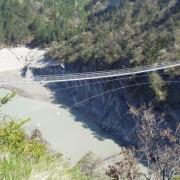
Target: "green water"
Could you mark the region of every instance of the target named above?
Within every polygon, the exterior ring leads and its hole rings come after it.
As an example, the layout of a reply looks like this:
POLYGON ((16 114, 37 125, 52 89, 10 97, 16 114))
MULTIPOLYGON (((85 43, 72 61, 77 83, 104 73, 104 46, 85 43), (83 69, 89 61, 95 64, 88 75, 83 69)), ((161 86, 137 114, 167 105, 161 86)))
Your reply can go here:
MULTIPOLYGON (((42 133, 44 137, 51 146, 51 148, 57 151, 61 151, 65 156, 70 158, 72 162, 77 162, 86 152, 92 151, 102 158, 107 158, 116 154, 121 151, 121 147, 109 138, 104 138, 103 134, 100 130, 92 121, 90 117, 85 117, 79 114, 74 115, 66 109, 54 104, 44 102, 30 99, 19 96, 16 96, 12 101, 2 108, 3 112, 11 116, 18 118, 31 118, 31 120, 25 127, 28 133, 33 129, 38 127, 42 133)), ((8 93, 8 91, 0 88, 0 97, 8 93)))

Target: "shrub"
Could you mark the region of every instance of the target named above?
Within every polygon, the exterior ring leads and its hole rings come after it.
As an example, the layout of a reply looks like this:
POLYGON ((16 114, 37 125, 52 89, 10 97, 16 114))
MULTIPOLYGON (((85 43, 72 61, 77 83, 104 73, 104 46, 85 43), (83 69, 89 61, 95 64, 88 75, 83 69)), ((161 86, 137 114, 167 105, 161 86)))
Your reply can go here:
POLYGON ((157 100, 161 101, 165 101, 167 96, 166 85, 165 81, 161 78, 161 76, 156 73, 151 73, 149 77, 149 81, 151 82, 151 87, 153 90, 156 96, 157 100))
POLYGON ((0 151, 4 151, 5 149, 12 153, 17 154, 17 155, 22 154, 27 156, 31 156, 35 158, 38 158, 44 155, 46 152, 47 151, 45 145, 40 143, 37 139, 31 139, 26 136, 25 132, 22 127, 27 121, 28 120, 23 120, 19 122, 11 121, 7 123, 6 123, 0 127, 0 151))

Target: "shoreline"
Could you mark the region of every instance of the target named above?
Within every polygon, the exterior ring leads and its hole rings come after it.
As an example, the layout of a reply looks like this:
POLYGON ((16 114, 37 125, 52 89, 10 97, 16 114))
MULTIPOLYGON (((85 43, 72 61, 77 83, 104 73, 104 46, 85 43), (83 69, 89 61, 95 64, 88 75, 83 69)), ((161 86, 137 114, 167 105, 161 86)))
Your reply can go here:
MULTIPOLYGON (((76 162, 84 155, 90 151, 94 152, 96 155, 104 160, 109 159, 104 163, 107 165, 111 164, 117 159, 116 155, 122 151, 123 146, 121 146, 119 140, 106 132, 102 131, 98 124, 95 123, 95 118, 90 114, 86 112, 83 112, 77 109, 70 110, 68 106, 66 106, 62 103, 57 103, 54 101, 55 99, 53 92, 44 85, 37 83, 30 84, 20 84, 4 85, 0 85, 0 89, 2 89, 10 91, 14 91, 18 94, 19 98, 15 98, 10 104, 10 108, 6 108, 12 116, 27 117, 31 117, 31 122, 27 125, 26 130, 30 132, 34 127, 38 128, 42 132, 42 136, 45 140, 50 145, 50 149, 55 149, 61 152, 61 148, 66 158, 71 158, 71 162, 76 162), (17 100, 20 104, 14 104, 17 100), (81 144, 77 144, 79 140, 81 144), (25 104, 23 107, 21 103, 25 104)), ((2 72, 0 68, 0 82, 11 80, 21 80, 22 78, 20 69, 16 67, 16 62, 19 62, 19 56, 22 60, 23 64, 27 58, 28 52, 23 59, 19 53, 17 58, 15 53, 14 60, 14 67, 13 71, 4 71, 2 67, 2 72)), ((32 57, 29 57, 31 61, 29 62, 35 65, 41 64, 43 63, 38 61, 43 59, 37 59, 42 56, 42 50, 41 53, 36 49, 32 49, 31 54, 32 52, 32 57)), ((4 61, 0 53, 0 63, 4 61)), ((23 51, 17 51, 20 53, 23 51)))
MULTIPOLYGON (((20 96, 30 99, 34 100, 43 101, 49 103, 56 104, 50 99, 52 98, 48 96, 50 95, 45 94, 47 95, 43 95, 39 96, 35 94, 33 94, 27 91, 23 88, 18 87, 14 86, 10 86, 6 85, 7 86, 2 85, 4 86, 0 86, 0 89, 5 89, 11 91, 15 91, 15 93, 16 93, 20 96)), ((46 88, 42 86, 41 88, 46 89, 46 88)))
MULTIPOLYGON (((24 95, 18 93, 19 98, 15 98, 15 101, 19 101, 19 99, 27 99, 28 102, 34 102, 35 104, 34 110, 32 112, 28 107, 23 107, 21 116, 18 112, 16 117, 31 117, 31 121, 24 127, 29 135, 34 128, 38 128, 42 134, 42 138, 46 141, 50 149, 55 152, 63 152, 66 159, 70 158, 70 162, 74 164, 74 163, 78 162, 79 158, 83 157, 87 153, 91 151, 95 153, 99 157, 103 159, 109 159, 105 164, 113 161, 118 153, 121 152, 122 148, 113 138, 112 136, 107 134, 100 129, 98 125, 94 122, 93 118, 89 114, 85 114, 81 112, 76 110, 70 111, 59 104, 54 103, 45 101, 41 99, 33 98, 29 97, 25 91, 24 95), (51 111, 51 109, 56 109, 52 118, 50 112, 48 117, 46 114, 47 119, 41 118, 36 118, 36 113, 41 114, 42 112, 47 113, 46 111, 51 111), (76 139, 76 136, 85 140, 81 141, 83 147, 80 147, 81 151, 79 152, 76 150, 79 149, 78 141, 68 142, 72 137, 76 139), (90 146, 95 143, 100 148, 96 151, 92 151, 98 147, 90 146), (114 151, 112 154, 106 155, 109 151, 107 149, 109 148, 114 151), (24 115, 25 111, 23 110, 24 108, 27 110, 29 115, 24 115), (100 145, 102 142, 102 147, 105 146, 107 150, 102 149, 100 145), (65 147, 59 145, 59 141, 65 146, 65 147), (75 152, 71 146, 72 146, 76 147, 75 152), (49 118, 53 121, 49 124, 49 118), (65 137, 62 139, 58 140, 59 137, 65 137), (44 107, 49 109, 43 111, 44 107), (57 129, 60 125, 61 123, 61 128, 57 129), (89 151, 84 149, 88 148, 89 146, 89 151), (76 158, 76 153, 78 154, 78 158, 76 158), (42 103, 42 106, 37 105, 42 103), (108 142, 111 145, 107 146, 108 142), (70 133, 67 132, 71 129, 70 133), (85 134, 81 134, 81 130, 83 133, 85 134), (64 135, 68 133, 68 136, 64 135), (67 139, 64 142, 64 138, 67 139), (64 143, 67 141, 68 143, 64 143), (102 156, 100 155, 102 152, 102 156), (109 157, 113 156, 113 158, 109 157), (59 116, 58 111, 60 114, 59 116), (60 122, 63 121, 64 123, 60 122), (59 134, 60 132, 61 136, 59 134), (116 150, 119 149, 119 151, 116 150), (65 144, 70 144, 66 145, 65 144)), ((0 87, 0 89, 9 91, 8 87, 4 88, 5 87, 0 87)), ((7 106, 14 104, 12 100, 7 106)), ((12 108, 8 108, 10 111, 13 110, 12 108)), ((19 106, 15 108, 22 109, 19 106)))
MULTIPOLYGON (((44 55, 47 51, 44 49, 40 49, 36 48, 34 49, 28 48, 25 46, 20 45, 20 46, 6 48, 0 49, 0 82, 20 81, 24 78, 22 77, 23 69, 27 66, 38 66, 43 65, 44 61, 44 55)), ((0 83, 0 88, 9 89, 7 90, 15 91, 19 94, 25 97, 38 100, 43 100, 49 102, 51 102, 52 94, 49 90, 42 85, 40 84, 35 83, 31 84, 19 84, 1 85, 0 83)), ((30 75, 28 71, 27 74, 28 72, 27 76, 30 75)))

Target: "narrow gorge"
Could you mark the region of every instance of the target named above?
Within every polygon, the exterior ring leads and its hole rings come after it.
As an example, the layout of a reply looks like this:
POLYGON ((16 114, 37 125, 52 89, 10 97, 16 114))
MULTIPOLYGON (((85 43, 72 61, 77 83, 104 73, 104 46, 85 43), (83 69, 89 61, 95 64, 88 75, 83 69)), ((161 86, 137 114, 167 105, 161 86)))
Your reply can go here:
MULTIPOLYGON (((147 106, 151 104, 156 112, 160 114, 166 111, 166 120, 173 127, 178 122, 180 103, 180 99, 176 98, 180 88, 180 84, 176 83, 167 83, 167 98, 163 101, 159 101, 156 97, 155 93, 151 87, 152 82, 149 79, 149 74, 141 74, 134 76, 122 77, 94 80, 79 81, 60 83, 49 83, 46 87, 52 91, 54 96, 54 102, 63 104, 71 108, 76 110, 85 115, 86 113, 93 116, 97 125, 105 132, 112 135, 123 145, 132 144, 136 143, 135 133, 136 129, 136 121, 130 112, 131 107, 139 108, 143 105, 147 106)), ((103 66, 102 64, 98 65, 95 61, 90 64, 85 64, 78 62, 70 64, 66 63, 53 66, 48 66, 43 68, 29 67, 34 75, 40 75, 59 74, 79 72, 90 72, 98 70, 118 68, 117 64, 113 65, 109 68, 107 64, 103 66)), ((163 70, 158 73, 162 74, 163 78, 172 81, 179 80, 179 76, 169 76, 166 71, 163 70)))

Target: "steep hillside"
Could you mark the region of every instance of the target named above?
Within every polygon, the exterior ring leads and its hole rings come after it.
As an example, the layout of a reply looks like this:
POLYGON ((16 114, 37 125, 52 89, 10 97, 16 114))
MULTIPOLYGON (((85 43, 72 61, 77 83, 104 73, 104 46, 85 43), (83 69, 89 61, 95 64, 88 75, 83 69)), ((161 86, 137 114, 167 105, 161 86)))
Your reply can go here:
POLYGON ((87 62, 95 59, 97 61, 104 61, 111 64, 118 62, 122 64, 134 65, 135 64, 150 64, 159 61, 179 59, 180 55, 179 42, 180 24, 179 20, 180 14, 180 2, 176 0, 166 1, 159 0, 159 1, 150 0, 140 1, 139 0, 131 1, 115 0, 117 1, 94 1, 85 7, 88 12, 88 27, 86 32, 69 40, 57 45, 50 51, 50 55, 65 61, 73 62, 77 60, 83 60, 87 62))
MULTIPOLYGON (((85 32, 72 38, 62 42, 54 43, 47 56, 57 60, 65 65, 66 72, 79 72, 92 71, 106 69, 114 69, 154 63, 159 62, 176 60, 180 58, 180 1, 176 0, 166 1, 143 0, 129 1, 118 0, 112 1, 103 0, 92 1, 84 8, 88 14, 88 24, 85 32)), ((91 85, 87 85, 89 82, 84 82, 85 86, 76 87, 83 83, 66 83, 65 87, 77 86, 66 93, 67 94, 71 93, 72 104, 83 100, 98 94, 104 94, 76 106, 81 110, 93 114, 97 119, 98 124, 105 130, 127 141, 131 141, 133 136, 134 128, 136 123, 128 113, 130 106, 140 106, 145 103, 146 104, 151 103, 155 110, 159 112, 166 112, 167 116, 167 120, 173 127, 179 119, 179 104, 180 100, 178 95, 179 85, 166 83, 167 80, 179 80, 179 68, 169 70, 160 73, 169 73, 163 74, 152 73, 140 78, 135 76, 134 79, 118 80, 111 79, 107 82, 97 83, 91 85), (136 86, 109 93, 103 93, 106 91, 142 82, 151 83, 147 85, 136 86)), ((57 91, 57 97, 60 99, 57 91)))
POLYGON ((86 24, 86 18, 87 16, 83 8, 86 4, 88 0, 67 0, 65 1, 57 0, 2 0, 0 2, 0 42, 4 43, 13 44, 25 43, 34 41, 38 43, 38 45, 43 44, 51 43, 53 41, 61 41, 74 35, 78 35, 80 33, 85 30, 86 24))
MULTIPOLYGON (((139 65, 150 64, 165 61, 171 61, 180 59, 180 3, 178 0, 166 1, 158 0, 160 1, 148 0, 141 1, 139 0, 133 1, 113 0, 115 1, 102 0, 100 1, 92 1, 84 8, 88 13, 88 23, 86 32, 61 43, 56 43, 49 52, 48 55, 53 58, 69 64, 81 64, 76 71, 91 70, 94 66, 93 70, 109 69, 116 68, 129 67, 139 65)), ((159 87, 152 86, 158 98, 165 99, 165 94, 162 93, 165 89, 163 83, 159 87)), ((150 80, 155 81, 158 77, 163 81, 163 78, 156 76, 151 75, 150 80)), ((177 69, 172 72, 179 73, 179 69, 177 69)))

